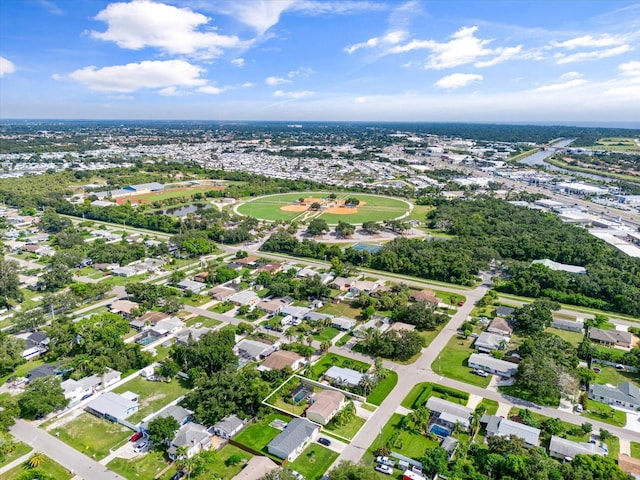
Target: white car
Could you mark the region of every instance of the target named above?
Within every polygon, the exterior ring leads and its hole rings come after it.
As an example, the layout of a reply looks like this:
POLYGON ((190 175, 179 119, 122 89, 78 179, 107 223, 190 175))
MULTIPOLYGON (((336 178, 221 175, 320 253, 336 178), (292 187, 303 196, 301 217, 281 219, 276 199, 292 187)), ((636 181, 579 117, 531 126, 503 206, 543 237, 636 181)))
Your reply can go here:
POLYGON ((386 465, 377 465, 375 468, 375 470, 388 475, 392 475, 393 474, 393 470, 390 466, 386 465))
POLYGON ((136 452, 140 452, 144 451, 147 447, 148 446, 148 442, 145 440, 142 441, 135 445, 134 449, 136 452))
POLYGON ((376 463, 391 467, 395 466, 395 461, 385 456, 379 456, 377 457, 376 458, 376 463))

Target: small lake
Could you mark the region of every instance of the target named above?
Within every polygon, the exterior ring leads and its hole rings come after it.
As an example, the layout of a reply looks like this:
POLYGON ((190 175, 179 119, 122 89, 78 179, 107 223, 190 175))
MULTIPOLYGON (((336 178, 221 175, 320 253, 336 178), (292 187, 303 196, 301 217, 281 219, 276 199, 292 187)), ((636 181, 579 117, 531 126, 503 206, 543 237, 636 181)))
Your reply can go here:
POLYGON ((194 213, 211 208, 211 205, 207 204, 197 203, 198 204, 186 205, 187 206, 169 208, 162 211, 162 214, 174 217, 182 217, 187 215, 191 213, 194 213))

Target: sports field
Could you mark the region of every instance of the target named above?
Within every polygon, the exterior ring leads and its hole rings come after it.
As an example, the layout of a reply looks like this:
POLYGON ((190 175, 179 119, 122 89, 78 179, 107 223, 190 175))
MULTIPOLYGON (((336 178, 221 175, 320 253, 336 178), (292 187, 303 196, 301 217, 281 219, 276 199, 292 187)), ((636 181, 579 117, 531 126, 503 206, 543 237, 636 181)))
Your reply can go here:
POLYGON ((341 221, 353 224, 360 224, 367 221, 380 221, 397 218, 408 212, 411 205, 403 200, 375 195, 356 193, 339 193, 337 200, 330 200, 328 196, 330 192, 298 192, 285 194, 259 197, 238 206, 237 211, 241 214, 271 221, 280 220, 308 220, 318 217, 326 220, 328 224, 334 225, 341 221), (357 198, 361 203, 355 207, 344 205, 345 198, 357 198), (323 207, 318 211, 311 211, 310 206, 317 202, 323 207))
POLYGON ((202 193, 213 190, 224 190, 225 187, 221 186, 193 186, 187 187, 168 188, 160 191, 138 194, 134 194, 127 196, 117 198, 116 201, 119 204, 124 204, 128 202, 132 204, 149 203, 156 201, 160 201, 172 198, 189 197, 196 193, 202 193))

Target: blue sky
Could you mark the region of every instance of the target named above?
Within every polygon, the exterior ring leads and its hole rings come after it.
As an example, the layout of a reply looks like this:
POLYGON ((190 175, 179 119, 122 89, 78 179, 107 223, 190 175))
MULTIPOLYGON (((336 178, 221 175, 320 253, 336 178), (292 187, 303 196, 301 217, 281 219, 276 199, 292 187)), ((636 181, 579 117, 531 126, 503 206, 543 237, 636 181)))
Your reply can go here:
POLYGON ((142 0, 113 2, 98 0, 12 0, 0 2, 0 118, 84 118, 139 119, 429 121, 504 122, 638 122, 640 118, 640 2, 618 0, 499 0, 400 1, 356 0, 142 0))

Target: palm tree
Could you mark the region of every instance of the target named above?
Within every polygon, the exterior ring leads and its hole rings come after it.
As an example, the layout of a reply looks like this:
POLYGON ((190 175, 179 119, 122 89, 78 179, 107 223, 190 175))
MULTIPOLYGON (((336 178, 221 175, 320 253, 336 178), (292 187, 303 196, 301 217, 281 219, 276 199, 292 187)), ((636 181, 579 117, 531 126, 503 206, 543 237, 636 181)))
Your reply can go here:
POLYGON ((365 397, 369 394, 374 387, 374 383, 372 379, 369 375, 363 375, 359 383, 359 385, 362 389, 363 393, 365 397))
POLYGON ((28 466, 33 469, 39 468, 47 458, 45 454, 41 452, 35 452, 27 461, 28 466))
POLYGON ((373 372, 375 377, 377 381, 380 381, 387 377, 388 372, 383 366, 382 360, 380 357, 376 357, 374 361, 374 368, 373 372))

